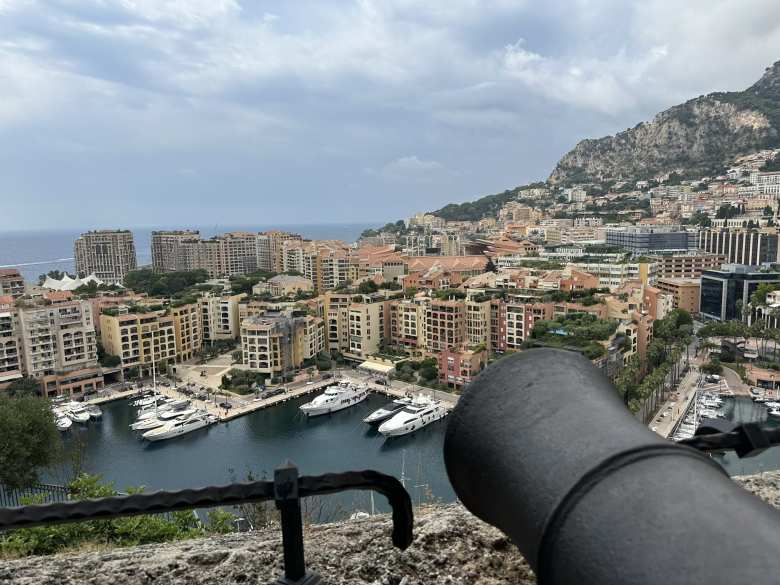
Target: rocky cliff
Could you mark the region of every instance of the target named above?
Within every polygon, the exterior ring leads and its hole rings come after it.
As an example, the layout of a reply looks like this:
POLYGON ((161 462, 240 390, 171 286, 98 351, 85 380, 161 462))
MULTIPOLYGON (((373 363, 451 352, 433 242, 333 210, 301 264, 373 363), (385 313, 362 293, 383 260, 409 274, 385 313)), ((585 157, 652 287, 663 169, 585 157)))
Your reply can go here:
MULTIPOLYGON (((305 531, 307 565, 320 574, 327 585, 428 585, 432 584, 471 585, 533 585, 535 579, 529 567, 517 550, 502 533, 478 520, 458 504, 430 508, 417 513, 413 543, 407 551, 400 551, 392 547, 390 539, 391 521, 386 515, 365 520, 310 527, 305 531)), ((268 584, 282 573, 281 535, 274 529, 245 534, 235 534, 205 539, 124 549, 113 549, 7 561, 0 564, 0 585, 159 585, 268 584)), ((738 479, 745 487, 775 507, 780 506, 780 471, 738 479)))
POLYGON ((761 79, 745 91, 715 93, 699 97, 660 113, 651 121, 641 123, 632 129, 604 138, 583 140, 559 161, 549 178, 550 182, 560 184, 591 181, 610 178, 648 178, 671 171, 688 171, 706 173, 717 170, 736 156, 780 144, 780 61, 767 69, 761 79))

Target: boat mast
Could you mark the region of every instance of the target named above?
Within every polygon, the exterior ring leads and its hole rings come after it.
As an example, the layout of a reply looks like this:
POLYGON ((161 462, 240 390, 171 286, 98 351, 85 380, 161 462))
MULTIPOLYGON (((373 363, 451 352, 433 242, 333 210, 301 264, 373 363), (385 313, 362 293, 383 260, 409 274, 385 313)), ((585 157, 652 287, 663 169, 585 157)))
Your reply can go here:
POLYGON ((405 483, 406 479, 405 474, 405 450, 406 449, 402 450, 402 463, 400 480, 403 487, 406 488, 405 483))
POLYGON ((152 365, 153 387, 154 392, 157 393, 156 374, 155 360, 154 351, 154 332, 152 329, 151 333, 150 344, 152 365))

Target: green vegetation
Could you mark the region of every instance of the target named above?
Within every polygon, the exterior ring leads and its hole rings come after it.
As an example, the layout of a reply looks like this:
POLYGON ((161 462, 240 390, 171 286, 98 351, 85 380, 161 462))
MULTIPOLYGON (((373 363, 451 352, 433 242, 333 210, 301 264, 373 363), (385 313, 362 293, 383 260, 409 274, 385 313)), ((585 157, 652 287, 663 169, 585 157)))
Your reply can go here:
POLYGON ((267 280, 278 274, 274 272, 260 270, 241 276, 235 276, 230 278, 230 283, 232 291, 236 294, 251 294, 253 286, 263 280, 267 280))
POLYGON ((35 396, 40 392, 40 383, 32 377, 24 377, 12 381, 4 392, 12 397, 35 396))
POLYGON ((409 231, 405 224, 404 220, 398 220, 395 222, 391 222, 386 224, 380 228, 374 229, 367 229, 362 232, 360 236, 362 238, 377 237, 381 232, 402 235, 409 231))
POLYGON ((197 356, 198 363, 202 364, 234 349, 238 346, 238 341, 234 339, 228 339, 226 340, 218 340, 210 342, 203 341, 205 342, 197 356))
POLYGON ((459 289, 451 288, 446 289, 440 289, 433 292, 434 299, 442 300, 446 300, 465 299, 467 295, 466 291, 459 289))
POLYGON ((517 187, 511 190, 507 190, 502 193, 495 194, 481 197, 475 201, 467 202, 460 204, 450 204, 432 213, 448 221, 474 221, 482 219, 486 217, 495 217, 503 206, 508 202, 518 200, 519 191, 534 188, 545 188, 547 184, 540 182, 527 185, 517 187))
POLYGON ((616 378, 615 385, 631 411, 638 412, 649 397, 662 389, 667 377, 671 371, 673 380, 678 380, 681 373, 679 367, 680 358, 692 339, 692 318, 685 310, 675 309, 664 318, 654 322, 654 338, 647 350, 647 361, 641 364, 637 356, 633 356, 616 378))
POLYGON ((265 373, 256 372, 249 370, 242 370, 233 368, 222 377, 220 388, 238 394, 246 395, 255 392, 255 386, 264 386, 268 377, 265 373))
POLYGON ((703 227, 709 227, 713 224, 711 220, 707 214, 701 211, 697 211, 688 219, 687 224, 690 225, 695 225, 703 227))
POLYGON ((378 291, 378 285, 374 281, 370 280, 362 281, 358 286, 357 291, 361 294, 367 295, 372 294, 378 291))
POLYGON ((66 272, 58 270, 52 270, 47 273, 39 275, 38 280, 40 286, 44 283, 47 277, 49 277, 55 280, 60 280, 66 275, 71 278, 75 278, 75 275, 70 274, 66 272))
POLYGON ((30 394, 11 396, 0 393, 0 428, 4 429, 0 435, 0 482, 14 488, 26 487, 37 483, 39 479, 38 472, 56 460, 61 450, 61 442, 48 401, 30 394))
POLYGON ((551 291, 544 294, 542 298, 547 302, 574 302, 579 303, 585 306, 592 306, 604 302, 595 295, 602 293, 610 293, 609 288, 590 288, 570 291, 551 291))
POLYGON ((719 359, 713 358, 709 363, 705 364, 700 367, 700 371, 705 374, 710 375, 719 375, 723 373, 723 366, 719 359))
POLYGON ((521 267, 537 269, 542 270, 562 270, 566 266, 559 262, 543 260, 538 261, 534 260, 522 260, 517 264, 521 267))
MULTIPOLYGON (((146 515, 108 520, 91 521, 14 530, 0 536, 0 557, 19 557, 51 554, 85 547, 106 546, 129 547, 205 536, 209 534, 230 532, 233 528, 233 515, 217 509, 210 513, 207 525, 203 526, 191 511, 174 512, 164 515, 146 515)), ((102 483, 100 477, 83 474, 70 483, 71 501, 119 495, 111 483, 102 483)), ((139 493, 141 489, 128 489, 128 493, 139 493)), ((28 503, 36 503, 41 500, 33 500, 28 503)))
POLYGON ((716 213, 716 219, 728 219, 739 216, 741 212, 739 208, 729 204, 725 204, 720 206, 716 213))
POLYGON ((396 364, 396 370, 393 374, 392 377, 401 381, 441 390, 449 390, 446 385, 438 383, 438 361, 434 358, 427 358, 421 361, 407 360, 396 364))
POLYGON ((536 322, 531 333, 531 338, 524 343, 525 347, 548 346, 575 349, 582 352, 584 356, 591 360, 599 358, 606 354, 606 349, 599 341, 606 341, 614 334, 619 322, 612 320, 602 320, 593 315, 580 313, 576 313, 554 320, 541 320, 536 322))
POLYGON ((197 284, 208 280, 208 273, 204 270, 182 271, 163 273, 156 273, 149 268, 129 272, 124 280, 124 285, 131 290, 151 296, 160 296, 171 297, 181 293, 197 284))

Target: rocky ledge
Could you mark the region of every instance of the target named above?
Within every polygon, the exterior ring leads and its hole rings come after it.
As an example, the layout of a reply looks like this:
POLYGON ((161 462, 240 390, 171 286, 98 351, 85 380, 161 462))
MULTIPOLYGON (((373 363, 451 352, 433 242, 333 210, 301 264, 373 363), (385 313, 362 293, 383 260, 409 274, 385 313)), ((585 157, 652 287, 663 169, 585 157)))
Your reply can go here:
MULTIPOLYGON (((439 584, 520 585, 536 583, 533 574, 522 556, 502 533, 478 520, 458 504, 427 509, 417 514, 414 543, 404 553, 393 548, 390 540, 391 522, 388 516, 307 528, 305 535, 307 565, 323 577, 323 582, 332 585, 408 585, 439 584)), ((271 582, 282 573, 280 532, 269 530, 159 545, 31 558, 5 562, 0 569, 0 584, 27 585, 62 585, 91 584, 134 585, 265 584, 271 582)), ((744 486, 776 507, 780 504, 780 471, 736 479, 744 486)))

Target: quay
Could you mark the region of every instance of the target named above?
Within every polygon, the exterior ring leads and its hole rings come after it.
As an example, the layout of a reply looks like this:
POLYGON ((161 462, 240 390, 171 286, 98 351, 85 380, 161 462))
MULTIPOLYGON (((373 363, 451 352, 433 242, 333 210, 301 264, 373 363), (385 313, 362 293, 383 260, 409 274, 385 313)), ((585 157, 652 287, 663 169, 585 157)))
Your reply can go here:
MULTIPOLYGON (((318 392, 341 381, 367 385, 372 392, 383 394, 391 398, 402 398, 410 393, 415 394, 422 392, 431 394, 440 400, 448 411, 454 407, 458 399, 458 395, 409 384, 388 382, 387 385, 377 383, 368 377, 350 371, 350 374, 338 374, 332 378, 311 381, 286 386, 286 392, 264 399, 250 395, 244 396, 221 390, 209 389, 214 394, 214 398, 202 400, 186 395, 176 388, 166 385, 158 385, 157 391, 170 398, 189 400, 197 408, 205 410, 223 423, 247 414, 311 394, 318 392), (227 409, 219 405, 226 402, 232 406, 227 409)), ((98 405, 121 399, 135 397, 139 392, 138 387, 114 392, 87 401, 88 404, 98 405)))

